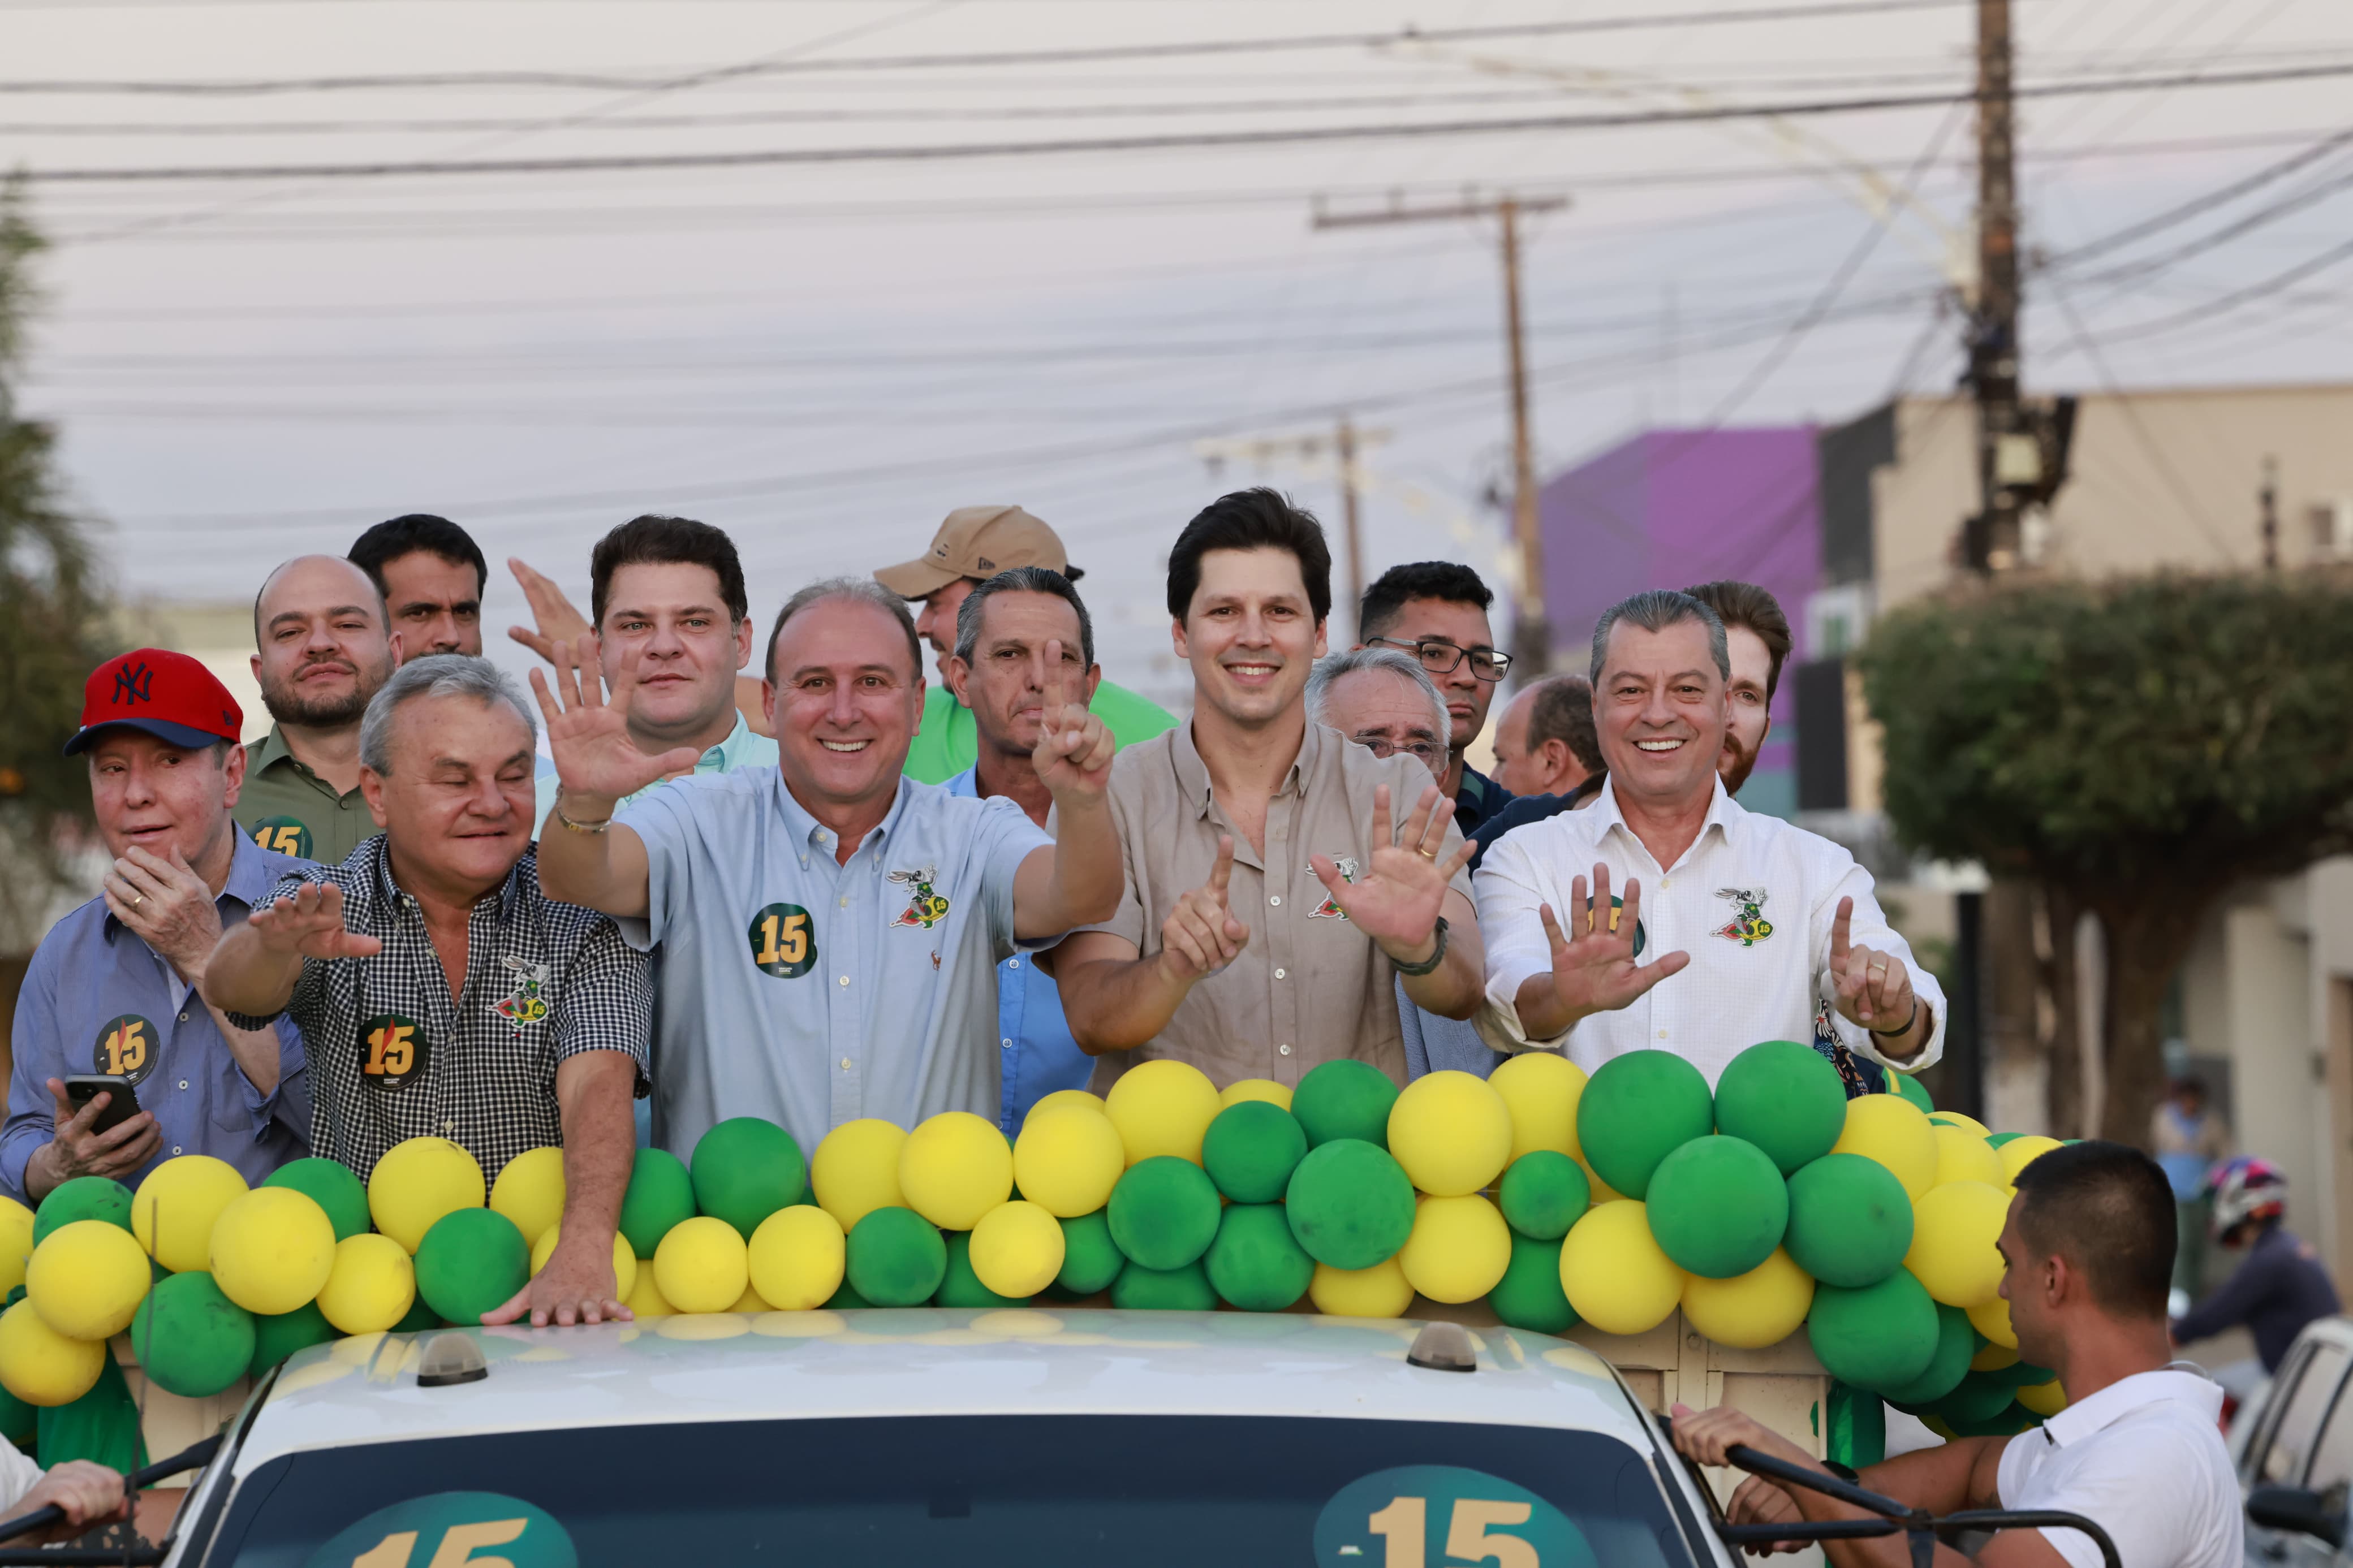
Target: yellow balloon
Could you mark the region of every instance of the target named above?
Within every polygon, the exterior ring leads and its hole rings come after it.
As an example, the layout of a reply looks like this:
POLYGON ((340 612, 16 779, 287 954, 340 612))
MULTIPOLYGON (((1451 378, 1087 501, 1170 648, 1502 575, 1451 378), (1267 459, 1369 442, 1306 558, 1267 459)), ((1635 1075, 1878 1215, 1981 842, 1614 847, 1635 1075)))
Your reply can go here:
POLYGON ((1966 1310, 1972 1327, 1997 1346, 2015 1352, 2019 1343, 2010 1318, 2010 1301, 1996 1295, 1992 1300, 1966 1310))
POLYGON ((2057 1378, 2047 1383, 2021 1388, 2016 1391, 2017 1402, 2034 1414, 2047 1418, 2054 1415, 2066 1407, 2068 1402, 2063 1389, 2057 1378))
MULTIPOLYGON (((639 1264, 627 1238, 616 1231, 612 1261, 615 1273, 615 1299, 627 1303, 639 1269, 639 1264)), ((560 1222, 550 1224, 533 1245, 529 1265, 531 1273, 535 1277, 545 1266, 560 1239, 560 1222)))
POLYGON ((1999 1371, 2017 1364, 2022 1357, 2015 1347, 2007 1347, 1998 1343, 1988 1343, 1978 1348, 1969 1362, 1970 1370, 1980 1372, 1999 1371))
POLYGON ((1958 1112, 1941 1110, 1926 1113, 1932 1124, 1965 1130, 1980 1142, 1990 1136, 1990 1130, 1980 1121, 1958 1112))
POLYGON ((1554 1150, 1582 1160, 1576 1127, 1577 1111, 1588 1079, 1585 1071, 1564 1056, 1537 1049, 1512 1055, 1495 1068, 1486 1082, 1505 1100, 1513 1126, 1512 1161, 1536 1150, 1554 1150))
POLYGON ((1123 1138, 1128 1165, 1150 1157, 1171 1154, 1200 1164, 1203 1138, 1210 1121, 1223 1107, 1212 1081, 1198 1068, 1183 1061, 1166 1058, 1145 1060, 1127 1069, 1112 1087, 1106 1100, 1106 1112, 1123 1138))
POLYGON ((2026 1135, 2010 1141, 1995 1151, 2004 1184, 2014 1186, 2020 1173, 2025 1166, 2042 1154, 2063 1145, 2056 1139, 2037 1135, 2026 1135))
POLYGON ((1229 1084, 1219 1094, 1220 1109, 1246 1101, 1262 1101, 1274 1104, 1286 1110, 1291 1109, 1293 1090, 1288 1087, 1269 1079, 1246 1078, 1229 1084))
POLYGON ((679 1313, 726 1311, 742 1296, 748 1283, 748 1248, 744 1240, 730 1223, 712 1216, 697 1216, 680 1223, 664 1236, 652 1260, 652 1270, 661 1296, 679 1313))
POLYGON ((1418 1205, 1413 1226, 1397 1258, 1413 1289, 1434 1301, 1454 1305, 1483 1298, 1502 1279, 1511 1260, 1511 1231, 1493 1204, 1482 1194, 1472 1194, 1427 1197, 1418 1205))
POLYGON ((366 1183, 370 1213, 377 1231, 391 1237, 413 1257, 425 1234, 436 1221, 457 1209, 486 1205, 487 1189, 480 1165, 470 1152, 446 1138, 414 1138, 395 1145, 375 1165, 366 1183))
POLYGON ((1996 1151, 1977 1134, 1958 1126, 1936 1125, 1932 1128, 1937 1149, 1937 1165, 1933 1185, 1941 1185, 1958 1181, 1975 1182, 1998 1187, 2005 1185, 1996 1151))
POLYGON ((535 1245, 544 1232, 557 1223, 563 1213, 565 1195, 563 1149, 552 1146, 531 1150, 511 1160, 501 1168, 489 1193, 488 1206, 512 1221, 528 1244, 535 1245))
POLYGON ((1694 1275, 1687 1277, 1680 1301, 1690 1325, 1709 1340, 1739 1349, 1760 1349, 1778 1343, 1802 1325, 1813 1298, 1815 1282, 1782 1248, 1777 1247, 1766 1261, 1746 1274, 1721 1279, 1694 1275))
POLYGON ((1897 1094, 1880 1093, 1862 1095, 1849 1101, 1843 1131, 1832 1152, 1856 1153, 1878 1162, 1895 1174, 1908 1195, 1916 1200, 1935 1184, 1938 1153, 1933 1126, 1918 1108, 1897 1094))
POLYGON ((371 1232, 348 1237, 337 1245, 332 1268, 316 1300, 322 1313, 331 1324, 347 1336, 389 1330, 407 1313, 415 1300, 415 1268, 410 1253, 393 1238, 371 1232))
POLYGON ((51 1330, 70 1339, 102 1341, 128 1327, 153 1280, 148 1258, 132 1237, 110 1222, 85 1220, 67 1225, 51 1233, 32 1254, 26 1271, 26 1299, 51 1330))
POLYGON ((1451 1069, 1430 1072, 1409 1083, 1393 1104, 1387 1125, 1388 1148, 1419 1190, 1437 1197, 1456 1197, 1479 1192, 1495 1180, 1512 1155, 1515 1130, 1503 1096, 1472 1073, 1451 1069))
POLYGON ((846 1237, 841 1226, 824 1209, 798 1204, 771 1214, 755 1230, 748 1245, 747 1265, 751 1286, 774 1310, 806 1310, 820 1307, 839 1290, 846 1267, 846 1237))
POLYGON ((949 1111, 927 1118, 909 1134, 900 1154, 898 1180, 907 1205, 942 1229, 969 1231, 982 1215, 1010 1198, 1014 1177, 1013 1152, 996 1124, 972 1112, 949 1111))
POLYGON ((877 1119, 860 1119, 835 1127, 818 1144, 810 1162, 810 1181, 818 1205, 830 1215, 845 1232, 876 1208, 906 1206, 899 1186, 899 1160, 908 1134, 893 1123, 877 1119))
POLYGON ((1017 1201, 1006 1203, 983 1216, 971 1232, 969 1258, 972 1270, 983 1286, 998 1295, 1026 1300, 1043 1290, 1061 1270, 1065 1256, 1065 1237, 1054 1213, 1037 1202, 1017 1201))
POLYGON ((79 1340, 61 1335, 49 1326, 27 1299, 0 1313, 0 1384, 19 1400, 37 1406, 54 1407, 72 1403, 94 1388, 109 1353, 104 1339, 79 1340))
POLYGON ((23 1282, 26 1265, 33 1248, 32 1233, 35 1216, 33 1211, 14 1200, 0 1195, 0 1295, 4 1295, 23 1282))
POLYGON ((1611 1189, 1584 1160, 1580 1154, 1577 1158, 1580 1167, 1587 1174, 1590 1194, 1589 1204, 1593 1205, 1609 1202, 1625 1201, 1623 1195, 1611 1189))
POLYGON ((1915 1201, 1915 1237, 1904 1263, 1936 1301, 1966 1310, 1995 1300, 2006 1268, 1997 1246, 2010 1200, 2002 1189, 1980 1182, 1960 1181, 1936 1187, 1915 1201))
POLYGON ((174 1272, 201 1271, 208 1268, 210 1234, 216 1219, 229 1204, 248 1192, 248 1186, 242 1174, 226 1162, 209 1156, 189 1155, 167 1160, 153 1169, 141 1183, 132 1200, 132 1229, 140 1244, 166 1268, 174 1272))
POLYGON ((1662 1250, 1649 1230, 1646 1207, 1641 1201, 1620 1199, 1594 1207, 1571 1228, 1564 1241, 1559 1265, 1563 1289, 1580 1318, 1603 1332, 1623 1335, 1641 1333, 1657 1326, 1674 1311, 1683 1293, 1686 1275, 1662 1250))
POLYGON ((640 1267, 633 1289, 624 1297, 624 1304, 630 1309, 634 1319, 641 1321, 673 1315, 675 1310, 662 1296, 657 1283, 655 1269, 649 1267, 640 1267))
POLYGON ((1330 1316, 1391 1319, 1402 1316, 1412 1304, 1415 1292, 1398 1258, 1394 1257, 1366 1268, 1344 1271, 1318 1262, 1309 1288, 1310 1300, 1319 1313, 1330 1316))
POLYGON ((1087 1090, 1074 1089, 1052 1091, 1034 1103, 1025 1114, 1025 1121, 1045 1110, 1074 1105, 1103 1114, 1106 1114, 1106 1103, 1103 1098, 1087 1090))
POLYGON ((728 1311, 736 1314, 757 1315, 775 1310, 761 1295, 755 1288, 747 1284, 746 1289, 728 1311))
POLYGON ((1102 1112, 1067 1104, 1028 1117, 1013 1148, 1013 1173, 1021 1195, 1056 1217, 1074 1218, 1103 1208, 1126 1165, 1124 1143, 1117 1130, 1102 1112))
POLYGON ((251 1312, 271 1315, 289 1313, 314 1300, 332 1269, 336 1242, 332 1223, 319 1204, 305 1193, 289 1188, 266 1186, 254 1189, 227 1205, 214 1225, 210 1239, 210 1267, 216 1284, 231 1301, 251 1312))

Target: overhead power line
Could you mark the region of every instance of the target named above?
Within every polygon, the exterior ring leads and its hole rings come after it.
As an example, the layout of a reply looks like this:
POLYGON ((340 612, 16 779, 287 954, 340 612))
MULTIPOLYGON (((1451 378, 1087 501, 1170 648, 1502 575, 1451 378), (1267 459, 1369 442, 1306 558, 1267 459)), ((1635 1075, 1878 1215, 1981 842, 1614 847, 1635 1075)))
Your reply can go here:
MULTIPOLYGON (((1049 154, 1121 153, 1610 129, 1933 108, 1974 101, 1972 89, 1758 104, 1555 116, 1494 117, 1464 121, 1180 133, 1031 142, 449 161, 427 159, 328 163, 26 169, 21 178, 52 184, 408 177, 436 175, 516 174, 965 160, 1049 154)), ((2043 84, 2018 89, 2013 97, 2023 99, 2183 89, 2202 89, 2353 76, 2353 62, 2246 71, 2043 84)))
POLYGON ((2052 258, 2052 267, 2069 267, 2132 244, 2140 239, 2223 205, 2328 156, 2353 140, 2353 126, 2323 136, 2289 155, 2204 194, 2076 247, 2052 258))

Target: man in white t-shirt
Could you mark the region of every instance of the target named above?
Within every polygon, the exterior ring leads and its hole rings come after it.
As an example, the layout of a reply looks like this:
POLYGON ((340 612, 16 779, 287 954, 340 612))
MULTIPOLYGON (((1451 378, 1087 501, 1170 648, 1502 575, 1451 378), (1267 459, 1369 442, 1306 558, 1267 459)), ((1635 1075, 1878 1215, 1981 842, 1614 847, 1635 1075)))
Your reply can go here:
MULTIPOLYGON (((2071 1403, 2042 1426, 2011 1437, 1968 1437, 1900 1457, 1861 1472, 1861 1486, 1940 1516, 1966 1509, 2063 1511, 2084 1516, 2107 1531, 2125 1568, 2241 1568, 2243 1549, 2239 1490, 2219 1426, 2222 1390, 2192 1367, 2170 1365, 2166 1308, 2176 1236, 2171 1190, 2160 1169, 2142 1152, 2121 1144, 2091 1141, 2048 1152, 2022 1169, 2000 1246, 2007 1265, 2002 1287, 2023 1361, 2055 1370, 2071 1403)), ((1728 1406, 1699 1414, 1675 1407, 1675 1445, 1703 1465, 1721 1465, 1736 1444, 1827 1473, 1828 1467, 1728 1406)), ((2080 1530, 2047 1528, 2000 1531, 1973 1560, 1941 1545, 1935 1561, 1952 1568, 1972 1560, 1989 1568, 2100 1568, 2098 1545, 2080 1530)), ((1735 1522, 1795 1523, 1873 1517, 1817 1492, 1750 1476, 1735 1493, 1728 1514, 1735 1522)), ((1835 1568, 1908 1568, 1908 1543, 1900 1535, 1822 1543, 1835 1568)))

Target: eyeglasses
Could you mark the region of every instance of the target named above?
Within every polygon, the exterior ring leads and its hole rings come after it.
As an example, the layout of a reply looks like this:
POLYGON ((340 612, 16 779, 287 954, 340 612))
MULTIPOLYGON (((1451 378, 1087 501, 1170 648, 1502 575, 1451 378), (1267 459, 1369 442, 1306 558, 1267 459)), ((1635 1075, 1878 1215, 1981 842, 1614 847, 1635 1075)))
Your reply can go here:
POLYGON ((1427 742, 1418 742, 1398 746, 1381 736, 1351 736, 1352 742, 1371 751, 1376 757, 1385 759, 1399 753, 1409 754, 1422 762, 1435 774, 1440 772, 1449 754, 1448 748, 1427 742))
POLYGON ((1367 638, 1367 643, 1412 652, 1426 672, 1437 677, 1453 673, 1467 657, 1474 678, 1489 683, 1500 682, 1513 663, 1511 656, 1493 649, 1463 649, 1442 639, 1422 639, 1411 642, 1385 637, 1367 638))

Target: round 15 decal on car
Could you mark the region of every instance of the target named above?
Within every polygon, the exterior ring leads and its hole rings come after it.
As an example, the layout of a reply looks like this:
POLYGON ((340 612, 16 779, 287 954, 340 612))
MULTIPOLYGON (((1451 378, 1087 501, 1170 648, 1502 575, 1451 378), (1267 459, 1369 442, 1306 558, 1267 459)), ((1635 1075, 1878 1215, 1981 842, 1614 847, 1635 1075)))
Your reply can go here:
POLYGON ((1522 1486, 1480 1471, 1454 1467, 1421 1465, 1383 1469, 1349 1483, 1324 1506, 1314 1525, 1314 1546, 1316 1568, 1442 1568, 1485 1563, 1496 1568, 1599 1568, 1584 1533, 1553 1504, 1522 1486))
POLYGON ((577 1568, 577 1552, 565 1529, 543 1510, 516 1498, 493 1493, 452 1491, 431 1494, 379 1509, 338 1533, 311 1554, 305 1568, 453 1568, 459 1563, 477 1568, 577 1568))

